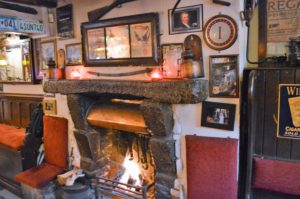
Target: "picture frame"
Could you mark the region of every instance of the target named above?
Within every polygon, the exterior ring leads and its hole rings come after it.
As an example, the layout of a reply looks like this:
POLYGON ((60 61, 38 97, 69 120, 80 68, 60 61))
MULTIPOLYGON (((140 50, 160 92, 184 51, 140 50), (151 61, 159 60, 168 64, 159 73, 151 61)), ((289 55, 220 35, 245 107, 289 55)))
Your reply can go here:
POLYGON ((232 131, 234 130, 235 114, 236 109, 236 105, 234 104, 221 103, 211 102, 204 101, 202 104, 202 109, 201 126, 220 129, 232 131))
POLYGON ((66 48, 66 66, 69 66, 82 65, 82 47, 81 43, 74 43, 72 44, 67 44, 65 48, 66 48))
POLYGON ((209 85, 209 91, 210 97, 229 98, 238 98, 239 96, 239 74, 238 55, 213 55, 209 57, 209 72, 210 76, 209 85))
POLYGON ((69 4, 65 5, 56 9, 57 33, 61 40, 62 39, 69 39, 74 38, 74 34, 73 15, 73 6, 72 4, 69 4))
POLYGON ((146 14, 136 15, 111 19, 102 20, 95 22, 89 22, 81 24, 82 40, 82 54, 84 66, 126 66, 130 65, 134 66, 145 65, 154 66, 158 65, 159 56, 158 51, 159 42, 158 13, 148 13, 146 14))
POLYGON ((182 79, 181 68, 182 59, 182 55, 181 55, 184 50, 184 46, 183 43, 168 43, 170 44, 165 44, 161 45, 161 51, 163 74, 163 78, 170 79, 182 79))
POLYGON ((168 12, 169 32, 170 35, 175 34, 187 33, 194 32, 201 32, 203 29, 203 4, 200 4, 196 5, 178 8, 174 11, 173 15, 172 13, 172 9, 169 9, 168 12))
POLYGON ((41 41, 40 46, 40 59, 41 69, 44 70, 48 69, 48 64, 49 60, 51 60, 55 61, 56 64, 57 62, 57 47, 56 40, 48 40, 46 41, 41 41))
POLYGON ((57 114, 56 99, 44 99, 43 102, 43 112, 46 114, 56 115, 57 114))

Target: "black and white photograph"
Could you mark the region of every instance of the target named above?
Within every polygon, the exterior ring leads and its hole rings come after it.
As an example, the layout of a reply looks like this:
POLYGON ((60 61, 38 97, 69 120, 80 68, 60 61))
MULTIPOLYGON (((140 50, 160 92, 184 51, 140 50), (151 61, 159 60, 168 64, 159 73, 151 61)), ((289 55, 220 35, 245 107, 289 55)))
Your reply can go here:
POLYGON ((203 25, 203 5, 201 5, 203 4, 186 7, 177 8, 172 15, 172 9, 169 10, 169 33, 171 34, 175 34, 193 32, 198 32, 202 31, 203 25))
POLYGON ((235 109, 235 105, 233 104, 218 103, 212 102, 203 102, 202 109, 202 116, 201 125, 206 127, 217 128, 227 130, 232 130, 234 129, 235 109))

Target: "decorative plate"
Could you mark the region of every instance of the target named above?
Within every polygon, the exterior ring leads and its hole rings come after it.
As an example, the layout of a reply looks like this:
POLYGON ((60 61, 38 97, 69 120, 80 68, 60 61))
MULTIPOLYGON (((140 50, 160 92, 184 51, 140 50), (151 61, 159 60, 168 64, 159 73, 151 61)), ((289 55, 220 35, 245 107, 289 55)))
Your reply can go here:
POLYGON ((211 48, 215 50, 223 50, 228 48, 232 46, 235 42, 237 38, 238 34, 238 30, 236 22, 230 17, 229 16, 220 14, 209 19, 206 23, 204 29, 204 39, 207 45, 211 48))

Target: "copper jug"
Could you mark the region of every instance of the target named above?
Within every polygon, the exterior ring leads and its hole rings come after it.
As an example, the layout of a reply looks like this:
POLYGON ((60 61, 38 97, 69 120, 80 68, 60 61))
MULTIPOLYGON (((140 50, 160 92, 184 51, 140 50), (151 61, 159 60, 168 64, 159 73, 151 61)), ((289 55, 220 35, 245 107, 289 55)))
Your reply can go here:
POLYGON ((183 78, 195 78, 204 77, 204 70, 203 65, 201 60, 194 60, 194 55, 192 50, 190 49, 186 49, 182 54, 183 60, 181 64, 181 70, 183 78))

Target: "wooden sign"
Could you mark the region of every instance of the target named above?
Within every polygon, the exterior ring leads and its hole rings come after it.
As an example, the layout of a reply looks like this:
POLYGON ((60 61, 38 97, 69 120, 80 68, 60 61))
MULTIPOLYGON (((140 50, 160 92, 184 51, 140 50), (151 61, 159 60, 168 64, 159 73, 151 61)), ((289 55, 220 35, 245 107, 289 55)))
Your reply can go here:
POLYGON ((279 92, 278 113, 278 120, 277 133, 277 137, 284 138, 296 139, 300 139, 300 84, 282 84, 280 85, 279 86, 279 92))
POLYGON ((14 17, 8 16, 0 16, 0 31, 18 32, 23 33, 40 33, 38 34, 44 33, 44 27, 43 23, 39 22, 40 21, 26 20, 14 17))

